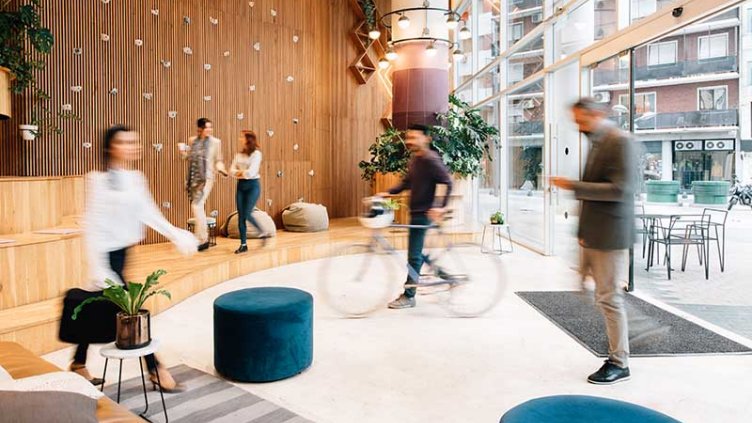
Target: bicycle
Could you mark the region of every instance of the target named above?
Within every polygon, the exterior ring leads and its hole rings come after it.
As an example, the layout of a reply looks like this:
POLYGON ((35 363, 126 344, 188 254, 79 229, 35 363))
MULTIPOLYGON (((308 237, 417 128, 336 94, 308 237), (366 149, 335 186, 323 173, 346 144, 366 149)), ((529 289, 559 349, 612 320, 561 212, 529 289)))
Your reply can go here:
POLYGON ((360 217, 361 224, 370 229, 371 234, 367 242, 350 244, 340 248, 334 254, 324 261, 320 275, 320 291, 328 304, 337 312, 348 317, 364 317, 377 310, 386 308, 389 301, 395 298, 404 287, 417 288, 418 294, 449 296, 442 301, 451 314, 460 317, 475 317, 486 313, 500 301, 505 287, 505 279, 500 256, 482 254, 479 244, 467 242, 455 243, 450 240, 444 247, 436 248, 429 254, 424 254, 424 267, 428 272, 419 275, 383 234, 384 229, 398 229, 423 228, 438 231, 440 238, 445 236, 442 225, 433 224, 424 226, 414 225, 392 224, 393 212, 387 211, 376 216, 360 217), (398 269, 406 269, 410 279, 417 282, 397 286, 397 282, 404 281, 404 270, 398 273, 398 269))

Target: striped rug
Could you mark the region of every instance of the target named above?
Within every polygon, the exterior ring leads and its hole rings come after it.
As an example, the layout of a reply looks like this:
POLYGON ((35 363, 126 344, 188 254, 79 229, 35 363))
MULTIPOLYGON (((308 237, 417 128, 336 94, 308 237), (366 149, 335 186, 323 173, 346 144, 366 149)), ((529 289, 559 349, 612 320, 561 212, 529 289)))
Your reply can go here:
MULTIPOLYGON (((185 391, 178 393, 164 393, 170 423, 309 423, 311 422, 285 409, 243 390, 220 378, 184 365, 178 365, 169 369, 176 381, 186 386, 185 391)), ((140 414, 145 408, 141 376, 121 382, 121 404, 136 414, 140 414)), ((165 422, 159 391, 154 391, 146 374, 147 391, 149 402, 149 407, 146 417, 153 422, 165 422)), ((105 388, 105 394, 114 400, 117 398, 117 384, 111 384, 105 388)))

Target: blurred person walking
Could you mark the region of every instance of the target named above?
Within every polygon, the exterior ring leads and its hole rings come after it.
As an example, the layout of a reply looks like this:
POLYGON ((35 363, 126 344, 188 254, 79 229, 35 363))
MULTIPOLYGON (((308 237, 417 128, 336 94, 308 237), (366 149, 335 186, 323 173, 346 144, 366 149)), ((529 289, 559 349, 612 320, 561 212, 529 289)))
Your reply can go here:
POLYGON ((632 140, 629 134, 619 129, 606 118, 606 113, 601 104, 590 98, 583 98, 572 106, 573 117, 581 132, 589 139, 591 145, 581 182, 559 177, 551 177, 551 184, 562 189, 571 190, 581 202, 578 236, 581 252, 580 272, 584 277, 591 275, 595 282, 595 302, 605 319, 608 342, 608 358, 600 369, 587 378, 589 383, 606 385, 628 380, 631 376, 629 368, 629 333, 623 286, 624 276, 627 269, 627 254, 635 239, 634 196, 635 192, 637 161, 632 140))
MULTIPOLYGON (((144 239, 147 225, 169 239, 183 255, 193 254, 197 248, 197 241, 190 232, 174 227, 164 218, 153 199, 144 176, 140 171, 133 169, 133 164, 141 157, 141 146, 138 141, 138 134, 126 126, 118 125, 107 130, 103 142, 103 159, 106 170, 90 172, 87 176, 87 195, 84 219, 84 235, 91 285, 80 289, 72 289, 66 294, 60 330, 60 340, 78 344, 70 370, 80 374, 96 385, 101 384, 103 380, 91 377, 86 367, 88 344, 111 342, 115 340, 117 307, 108 302, 95 302, 85 309, 75 322, 71 318, 74 308, 88 298, 101 296, 104 289, 108 287, 104 280, 108 279, 117 284, 127 284, 123 273, 126 263, 128 249, 144 239)), ((151 380, 156 386, 161 380, 161 388, 167 392, 173 392, 182 389, 153 354, 145 357, 151 380)))

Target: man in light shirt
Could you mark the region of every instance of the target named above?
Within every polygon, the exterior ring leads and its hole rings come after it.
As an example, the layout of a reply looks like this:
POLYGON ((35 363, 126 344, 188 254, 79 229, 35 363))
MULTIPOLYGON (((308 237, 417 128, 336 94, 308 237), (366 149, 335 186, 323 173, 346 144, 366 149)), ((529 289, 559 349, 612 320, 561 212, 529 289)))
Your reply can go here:
POLYGON ((221 140, 212 136, 213 130, 213 123, 208 118, 199 118, 197 122, 197 136, 189 138, 188 144, 178 144, 182 158, 189 161, 189 166, 186 185, 186 189, 188 193, 195 222, 194 229, 196 237, 200 243, 198 251, 205 251, 209 246, 205 204, 212 189, 216 171, 224 176, 228 176, 222 159, 221 140))

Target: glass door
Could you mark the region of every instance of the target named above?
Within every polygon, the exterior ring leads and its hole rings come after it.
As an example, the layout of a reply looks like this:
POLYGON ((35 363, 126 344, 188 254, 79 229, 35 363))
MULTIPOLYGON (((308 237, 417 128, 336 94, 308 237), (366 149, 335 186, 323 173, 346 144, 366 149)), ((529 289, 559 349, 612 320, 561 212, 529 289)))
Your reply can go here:
MULTIPOLYGON (((579 62, 572 62, 549 75, 550 81, 549 116, 551 140, 551 175, 560 176, 575 180, 580 178, 581 155, 579 131, 572 120, 570 109, 572 104, 580 98, 580 71, 579 62)), ((551 253, 575 264, 579 262, 579 248, 576 235, 578 222, 579 208, 579 203, 571 192, 552 188, 550 200, 550 210, 552 234, 551 253)))

